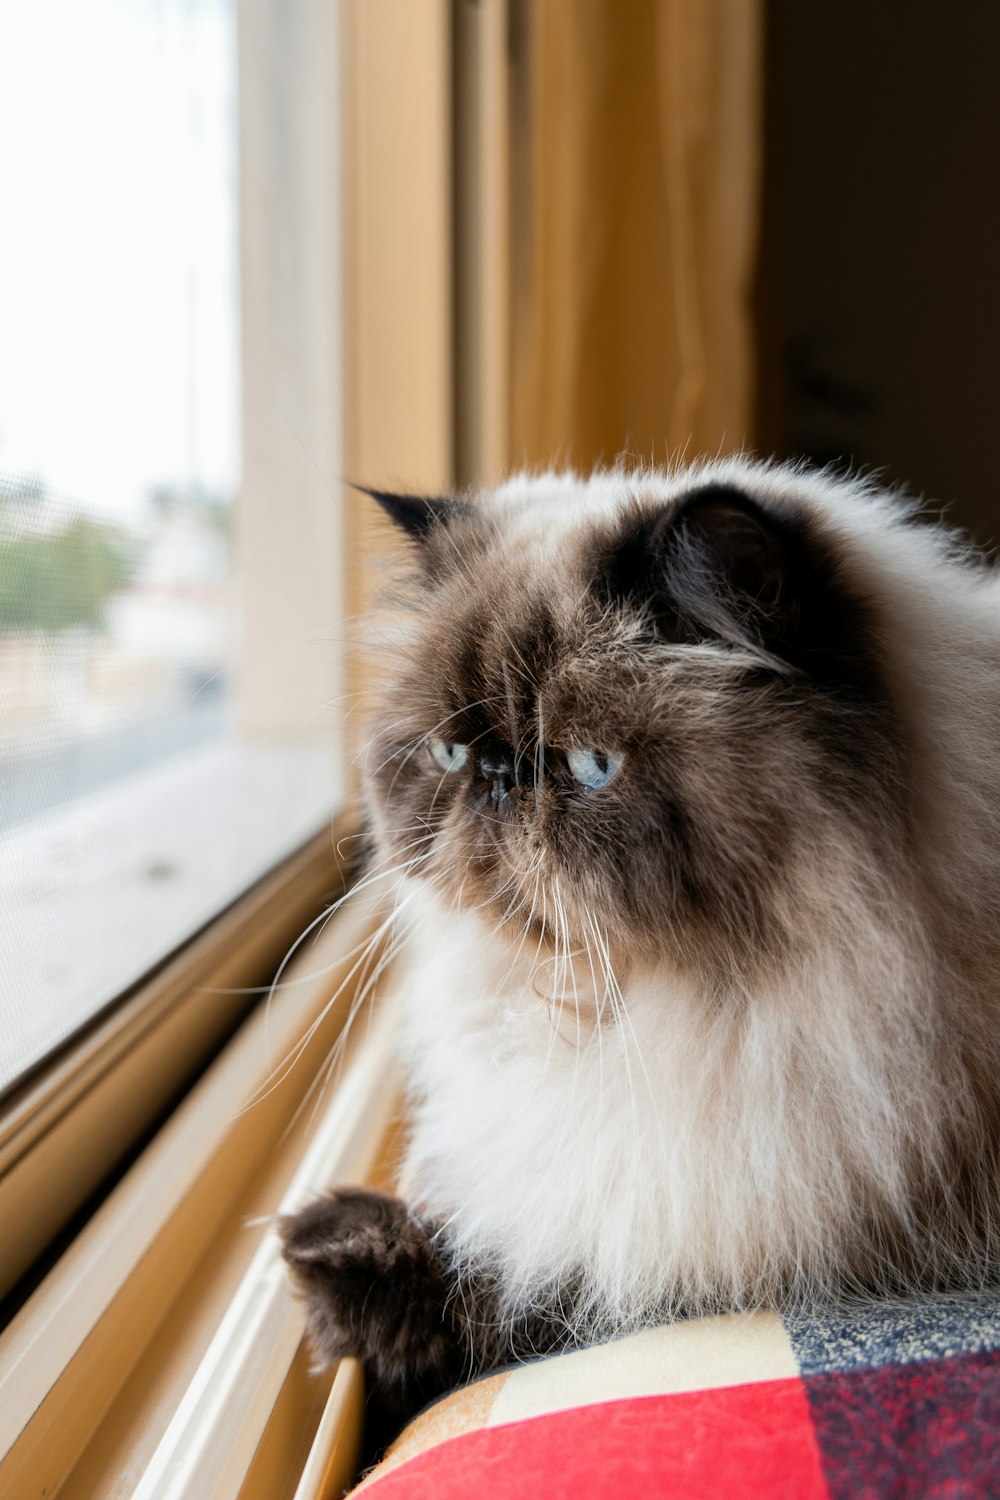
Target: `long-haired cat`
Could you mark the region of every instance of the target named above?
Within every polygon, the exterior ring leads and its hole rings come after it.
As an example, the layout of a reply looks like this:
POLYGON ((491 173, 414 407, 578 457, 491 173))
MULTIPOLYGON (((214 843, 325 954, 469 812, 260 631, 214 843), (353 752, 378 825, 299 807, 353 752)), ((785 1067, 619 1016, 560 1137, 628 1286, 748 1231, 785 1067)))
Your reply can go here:
POLYGON ((368 751, 368 803, 379 854, 395 871, 411 965, 402 1045, 413 1107, 405 1176, 412 1204, 357 1190, 331 1194, 284 1224, 285 1249, 322 1355, 360 1354, 384 1396, 405 1406, 497 1361, 694 1312, 982 1281, 996 1261, 1000 1187, 1000 580, 968 547, 865 482, 733 459, 681 470, 517 477, 494 492, 444 501, 376 495, 410 540, 414 574, 400 599, 390 672, 368 751))

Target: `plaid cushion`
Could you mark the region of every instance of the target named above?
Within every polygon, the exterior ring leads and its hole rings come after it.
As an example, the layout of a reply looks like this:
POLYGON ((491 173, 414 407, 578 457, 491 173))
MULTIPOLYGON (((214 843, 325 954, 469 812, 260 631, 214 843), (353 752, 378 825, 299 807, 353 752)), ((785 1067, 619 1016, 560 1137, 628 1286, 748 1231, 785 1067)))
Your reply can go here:
POLYGON ((866 1305, 783 1320, 773 1313, 737 1314, 656 1328, 612 1344, 553 1357, 491 1376, 445 1398, 416 1419, 362 1486, 372 1500, 525 1497, 566 1500, 588 1497, 793 1497, 797 1500, 856 1500, 860 1497, 983 1497, 1000 1494, 1000 1290, 985 1293, 866 1305))

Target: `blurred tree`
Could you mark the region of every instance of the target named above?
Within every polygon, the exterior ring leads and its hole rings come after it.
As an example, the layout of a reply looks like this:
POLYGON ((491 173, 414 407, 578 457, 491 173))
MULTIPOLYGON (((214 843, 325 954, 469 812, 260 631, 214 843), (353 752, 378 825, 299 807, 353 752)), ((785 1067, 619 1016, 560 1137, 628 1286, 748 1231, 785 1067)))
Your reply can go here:
POLYGON ((26 502, 35 509, 46 497, 34 489, 29 493, 0 491, 0 634, 33 630, 51 634, 73 627, 101 628, 107 598, 122 588, 131 575, 135 561, 125 535, 117 528, 76 515, 60 528, 44 531, 23 526, 26 502))

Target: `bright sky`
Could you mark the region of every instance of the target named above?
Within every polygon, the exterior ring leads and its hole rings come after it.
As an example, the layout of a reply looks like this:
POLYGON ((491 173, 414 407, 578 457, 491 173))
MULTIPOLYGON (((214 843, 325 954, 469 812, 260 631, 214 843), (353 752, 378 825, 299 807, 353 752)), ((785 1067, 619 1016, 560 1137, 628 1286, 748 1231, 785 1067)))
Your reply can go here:
POLYGON ((235 0, 0 0, 0 471, 37 471, 52 489, 85 506, 126 518, 138 515, 150 484, 193 481, 229 494, 237 483, 239 456, 235 0))

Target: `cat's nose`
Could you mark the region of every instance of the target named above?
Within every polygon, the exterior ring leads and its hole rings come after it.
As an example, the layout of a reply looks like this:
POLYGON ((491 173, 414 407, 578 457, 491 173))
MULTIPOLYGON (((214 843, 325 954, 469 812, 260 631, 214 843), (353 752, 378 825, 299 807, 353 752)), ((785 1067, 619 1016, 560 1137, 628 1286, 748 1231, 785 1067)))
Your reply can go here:
POLYGON ((494 803, 499 804, 508 797, 514 776, 512 761, 506 756, 486 753, 480 759, 480 772, 483 780, 491 784, 491 796, 494 803))

